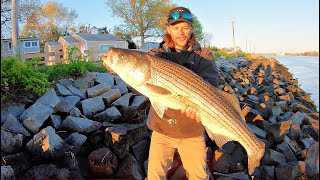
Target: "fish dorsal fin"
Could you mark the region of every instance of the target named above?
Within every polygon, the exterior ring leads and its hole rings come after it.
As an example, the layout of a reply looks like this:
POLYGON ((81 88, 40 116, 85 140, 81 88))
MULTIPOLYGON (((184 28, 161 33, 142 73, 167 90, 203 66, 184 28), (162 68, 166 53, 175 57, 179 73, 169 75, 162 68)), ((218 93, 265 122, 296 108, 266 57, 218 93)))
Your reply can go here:
POLYGON ((168 90, 159 86, 154 85, 152 84, 148 84, 148 83, 144 85, 148 90, 149 91, 156 94, 163 95, 171 95, 172 93, 168 90))
POLYGON ((239 103, 239 101, 235 94, 231 94, 223 91, 221 90, 217 91, 228 100, 234 109, 238 114, 238 115, 242 117, 242 119, 244 119, 239 103))
POLYGON ((163 118, 164 113, 167 108, 167 107, 159 103, 155 102, 151 100, 150 101, 152 106, 155 111, 160 118, 163 118))
POLYGON ((218 147, 221 147, 226 143, 230 141, 234 141, 231 138, 220 134, 214 133, 207 127, 205 127, 207 133, 211 140, 212 140, 216 143, 218 147))

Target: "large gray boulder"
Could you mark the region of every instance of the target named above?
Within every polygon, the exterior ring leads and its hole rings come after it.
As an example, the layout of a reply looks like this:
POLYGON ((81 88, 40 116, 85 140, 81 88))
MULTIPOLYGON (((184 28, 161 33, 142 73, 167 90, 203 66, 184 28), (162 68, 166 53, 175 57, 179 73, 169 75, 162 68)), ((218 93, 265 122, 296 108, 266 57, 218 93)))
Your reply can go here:
POLYGON ((25 137, 21 134, 16 134, 8 131, 1 128, 1 152, 7 153, 9 154, 18 152, 22 149, 24 138, 25 137))
POLYGON ((110 85, 102 84, 98 84, 100 85, 97 85, 87 89, 87 93, 89 98, 92 98, 100 95, 110 90, 113 87, 110 85))
POLYGON ((100 96, 96 96, 98 97, 95 97, 83 100, 82 103, 83 114, 87 117, 89 118, 93 117, 93 115, 97 114, 99 112, 104 110, 105 109, 105 105, 101 97, 100 96))
POLYGON ((290 162, 282 164, 275 168, 275 172, 277 180, 281 180, 298 179, 303 179, 303 174, 305 174, 305 163, 302 161, 296 161, 294 162, 290 162))
POLYGON ((130 102, 130 98, 135 94, 132 93, 128 93, 124 95, 119 98, 110 105, 112 105, 120 108, 124 107, 128 107, 130 102))
POLYGON ((121 81, 123 82, 120 82, 112 88, 116 89, 120 89, 119 90, 122 96, 123 95, 125 94, 128 93, 128 91, 129 91, 127 86, 125 82, 121 81))
POLYGON ((42 103, 42 104, 47 106, 53 109, 57 106, 60 101, 60 100, 57 95, 55 91, 56 90, 50 90, 50 91, 46 93, 38 99, 35 103, 42 103))
POLYGON ((112 89, 100 95, 102 98, 105 104, 105 105, 110 106, 111 104, 112 103, 117 99, 121 97, 121 94, 119 89, 112 89))
POLYGON ((261 129, 256 126, 252 124, 249 123, 247 124, 252 132, 258 137, 264 139, 266 139, 267 133, 261 129))
POLYGON ((264 165, 273 166, 277 166, 277 165, 286 163, 286 160, 285 155, 279 152, 272 149, 268 149, 265 154, 263 158, 262 159, 262 164, 264 165))
POLYGON ((122 115, 121 114, 118 109, 114 106, 113 106, 109 108, 108 108, 100 113, 97 114, 93 116, 95 120, 101 122, 105 121, 112 122, 116 121, 121 118, 122 115))
POLYGON ((62 122, 63 127, 69 130, 81 133, 87 133, 98 130, 102 125, 100 122, 93 121, 89 119, 85 118, 82 118, 69 116, 62 122))
POLYGON ((144 163, 148 158, 149 154, 149 150, 150 142, 148 139, 145 139, 135 144, 130 147, 132 149, 132 153, 137 161, 138 161, 141 166, 142 168, 144 164, 144 163))
POLYGON ((71 146, 71 150, 74 154, 78 154, 79 150, 80 152, 81 147, 83 144, 87 139, 87 137, 86 136, 81 134, 77 132, 73 132, 75 133, 71 133, 68 137, 68 138, 65 139, 65 142, 71 146))
POLYGON ((123 161, 121 161, 118 167, 118 169, 116 173, 116 177, 118 178, 131 179, 138 179, 142 180, 146 177, 144 175, 141 167, 137 160, 130 154, 127 154, 123 161))
POLYGON ((21 134, 25 136, 30 136, 30 134, 21 123, 16 117, 10 114, 9 115, 7 121, 2 125, 2 129, 3 128, 7 130, 17 134, 21 134))
POLYGON ((36 159, 31 154, 26 151, 24 151, 22 152, 16 153, 11 155, 3 156, 2 158, 6 165, 10 165, 14 170, 16 177, 21 177, 22 173, 23 174, 34 165, 32 160, 36 159))
POLYGON ((315 178, 319 179, 319 142, 315 142, 317 143, 312 144, 310 148, 308 149, 307 154, 306 161, 305 159, 306 165, 306 169, 307 177, 311 178, 315 178))
POLYGON ((277 147, 285 156, 287 162, 292 162, 297 161, 297 160, 294 154, 286 141, 281 142, 283 143, 277 145, 277 147))
POLYGON ((66 87, 58 83, 56 85, 56 90, 58 95, 63 96, 71 96, 72 94, 66 87))
POLYGON ((96 80, 94 80, 100 84, 103 84, 108 86, 111 85, 109 86, 114 86, 114 75, 113 75, 109 73, 102 73, 97 72, 93 73, 96 75, 96 80))
POLYGON ((70 85, 67 87, 68 89, 72 94, 73 95, 78 96, 82 99, 88 98, 87 97, 86 93, 79 89, 71 85, 70 85))
POLYGON ((11 166, 1 166, 1 180, 14 180, 16 179, 14 170, 13 169, 11 166))
POLYGON ((70 172, 68 169, 64 168, 59 168, 57 165, 53 164, 40 164, 42 165, 35 166, 30 169, 25 175, 25 178, 28 179, 69 179, 70 173, 70 172))
POLYGON ((24 126, 30 131, 34 134, 38 132, 39 130, 39 129, 48 118, 54 111, 53 109, 41 103, 35 103, 26 110, 21 114, 20 118, 22 121, 24 126))
POLYGON ((94 78, 91 76, 87 74, 86 76, 77 78, 76 81, 75 79, 73 83, 74 87, 75 87, 81 90, 85 90, 94 86, 94 80, 95 76, 94 78))
POLYGON ((80 97, 78 96, 70 96, 62 97, 60 96, 59 98, 61 102, 58 105, 55 109, 56 112, 61 112, 70 113, 75 106, 80 102, 80 97))
POLYGON ((52 127, 56 130, 58 131, 62 129, 62 121, 60 116, 58 115, 51 115, 50 118, 52 127))
POLYGON ((266 179, 271 180, 275 179, 275 166, 266 166, 262 165, 264 166, 258 166, 254 172, 253 175, 256 179, 266 179))
POLYGON ((60 79, 62 80, 58 80, 58 83, 64 86, 64 87, 68 87, 69 85, 73 85, 73 80, 69 79, 60 79))
POLYGON ((18 103, 14 103, 12 104, 6 104, 2 105, 1 110, 1 126, 7 119, 9 114, 10 114, 18 118, 19 118, 19 117, 25 110, 25 105, 23 104, 18 103))
POLYGON ((59 158, 63 156, 65 152, 69 150, 69 146, 60 136, 56 134, 55 130, 50 126, 48 126, 35 135, 34 136, 26 145, 27 148, 30 152, 36 156, 41 157, 48 159, 52 159, 59 158))

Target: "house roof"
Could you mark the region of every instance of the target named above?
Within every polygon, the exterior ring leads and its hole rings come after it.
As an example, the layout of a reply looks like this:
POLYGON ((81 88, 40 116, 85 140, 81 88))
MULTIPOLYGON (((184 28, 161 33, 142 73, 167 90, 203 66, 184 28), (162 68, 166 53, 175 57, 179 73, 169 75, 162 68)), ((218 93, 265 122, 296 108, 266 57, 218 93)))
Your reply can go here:
POLYGON ((46 42, 46 44, 48 44, 50 46, 57 46, 62 45, 60 43, 56 41, 57 42, 46 42))
MULTIPOLYGON (((20 37, 19 40, 22 41, 26 41, 35 40, 39 40, 39 38, 35 37, 24 38, 20 37)), ((10 39, 0 39, 3 41, 12 41, 12 38, 8 38, 10 39)))
POLYGON ((159 42, 145 42, 145 44, 159 44, 159 42))
POLYGON ((62 38, 69 43, 75 43, 80 42, 74 38, 75 37, 69 36, 63 36, 62 38))
POLYGON ((75 34, 87 41, 126 41, 123 39, 119 38, 114 35, 110 34, 97 34, 81 33, 77 33, 75 34))

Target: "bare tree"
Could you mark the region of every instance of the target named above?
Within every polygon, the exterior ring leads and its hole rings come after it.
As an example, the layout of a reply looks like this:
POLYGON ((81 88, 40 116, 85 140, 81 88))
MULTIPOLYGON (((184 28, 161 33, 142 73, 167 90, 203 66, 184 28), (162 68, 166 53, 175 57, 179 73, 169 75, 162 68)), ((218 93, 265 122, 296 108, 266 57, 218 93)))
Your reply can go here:
POLYGON ((204 32, 204 37, 202 41, 203 42, 203 46, 206 47, 211 47, 211 42, 213 38, 213 34, 208 32, 204 32))
MULTIPOLYGON (((12 4, 12 0, 1 0, 1 38, 10 38, 11 36, 11 16, 12 4)), ((20 13, 17 13, 18 20, 18 24, 22 24, 26 22, 26 20, 29 15, 29 14, 33 13, 38 10, 41 6, 40 0, 19 0, 18 7, 18 12, 20 13)))
POLYGON ((11 0, 1 0, 1 38, 9 37, 6 35, 8 34, 7 32, 11 31, 11 13, 11 0))

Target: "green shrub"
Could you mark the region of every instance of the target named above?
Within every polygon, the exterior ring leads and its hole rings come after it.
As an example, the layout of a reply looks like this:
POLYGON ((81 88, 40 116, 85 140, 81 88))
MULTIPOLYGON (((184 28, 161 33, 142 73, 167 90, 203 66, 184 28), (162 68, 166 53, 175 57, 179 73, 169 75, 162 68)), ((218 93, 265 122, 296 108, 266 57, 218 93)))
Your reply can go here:
POLYGON ((79 61, 75 61, 69 64, 57 64, 50 66, 42 66, 38 68, 39 71, 48 75, 48 80, 51 82, 61 79, 65 78, 69 78, 71 77, 76 78, 83 75, 88 71, 92 72, 96 71, 97 72, 107 72, 106 68, 101 64, 103 63, 89 62, 79 61))
POLYGON ((48 75, 42 73, 35 70, 35 66, 37 66, 37 60, 33 60, 25 62, 17 61, 15 57, 11 57, 6 59, 1 59, 1 102, 11 100, 16 100, 23 96, 27 98, 33 98, 36 96, 40 96, 47 92, 52 88, 48 80, 48 75))
POLYGON ((231 58, 244 57, 246 58, 247 57, 251 55, 249 53, 239 52, 227 52, 225 48, 221 48, 223 49, 218 49, 217 51, 213 51, 213 56, 216 58, 221 58, 227 60, 231 58))
POLYGON ((36 67, 39 71, 48 75, 48 80, 51 82, 64 78, 69 78, 71 77, 76 78, 83 75, 88 71, 93 72, 93 71, 102 72, 107 72, 106 68, 102 65, 102 61, 100 62, 91 62, 93 61, 86 62, 87 57, 82 54, 81 53, 79 49, 75 46, 68 48, 68 52, 69 64, 57 64, 50 66, 46 66, 36 67))
POLYGON ((79 61, 85 61, 87 57, 83 54, 80 52, 79 48, 75 47, 77 46, 72 46, 70 49, 69 47, 67 52, 68 54, 68 59, 70 63, 73 63, 79 61))
MULTIPOLYGON (((39 64, 40 58, 31 59, 25 62, 17 61, 15 57, 5 58, 7 59, 1 58, 1 102, 4 103, 9 101, 20 102, 21 99, 25 99, 36 98, 42 95, 51 89, 52 89, 51 84, 60 79, 73 77, 74 78, 84 75, 87 71, 94 72, 107 72, 106 68, 103 66, 102 61, 96 62, 85 62, 83 57, 78 56, 67 64, 56 64, 52 66, 40 66, 39 64)), ((76 51, 74 47, 73 51, 76 51)))
POLYGON ((95 62, 87 62, 86 67, 87 71, 94 72, 108 72, 106 68, 103 64, 102 61, 97 61, 95 62))

